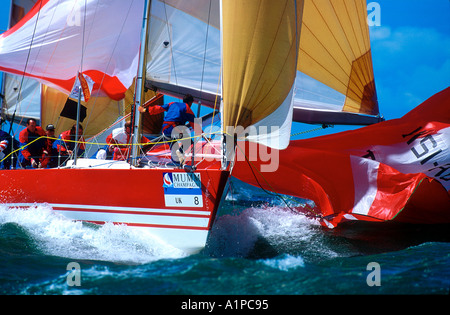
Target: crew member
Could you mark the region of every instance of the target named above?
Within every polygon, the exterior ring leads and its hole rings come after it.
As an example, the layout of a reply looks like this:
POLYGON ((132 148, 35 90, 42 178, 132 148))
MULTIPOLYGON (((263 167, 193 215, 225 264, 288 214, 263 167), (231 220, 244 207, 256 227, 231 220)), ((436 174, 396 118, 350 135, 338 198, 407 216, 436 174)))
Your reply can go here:
MULTIPOLYGON (((106 141, 108 145, 108 150, 110 153, 114 153, 113 160, 126 160, 129 154, 131 135, 131 130, 132 126, 130 121, 127 121, 124 126, 125 127, 120 127, 113 130, 111 134, 107 137, 106 141)), ((141 143, 148 143, 151 141, 144 136, 141 137, 141 143)))
POLYGON ((48 124, 46 127, 46 136, 47 134, 46 143, 46 148, 45 150, 47 153, 43 162, 42 163, 42 167, 45 168, 45 167, 52 168, 57 167, 58 159, 58 153, 57 149, 53 147, 53 143, 55 142, 55 126, 52 124, 48 124))
POLYGON ((172 148, 175 140, 183 138, 183 131, 177 127, 181 125, 184 126, 187 121, 189 126, 195 130, 199 130, 202 132, 201 125, 194 129, 195 123, 195 116, 191 108, 194 99, 192 95, 188 94, 183 97, 183 102, 173 102, 162 105, 156 105, 145 108, 140 106, 138 110, 142 113, 148 112, 151 116, 165 111, 166 113, 161 132, 168 139, 172 140, 170 145, 172 153, 172 159, 174 162, 178 162, 182 164, 184 160, 183 155, 183 145, 179 145, 179 147, 176 151, 176 159, 172 148))
POLYGON ((37 126, 35 119, 30 118, 27 122, 27 127, 20 132, 19 136, 19 140, 21 148, 21 154, 19 158, 19 161, 22 167, 25 168, 29 167, 38 168, 42 167, 42 163, 45 158, 45 138, 46 134, 44 130, 39 126, 37 126))
MULTIPOLYGON (((0 164, 0 169, 10 169, 13 157, 11 153, 14 149, 18 149, 19 147, 19 142, 6 132, 2 130, 0 130, 0 161, 2 161, 0 164)), ((17 158, 16 154, 14 157, 17 158)))
POLYGON ((83 129, 81 124, 79 124, 78 133, 78 137, 75 137, 76 131, 76 124, 69 130, 65 131, 61 133, 58 139, 54 142, 52 147, 56 149, 59 155, 67 157, 68 156, 73 156, 75 147, 78 141, 78 151, 77 157, 81 156, 85 150, 85 141, 82 135, 83 133, 83 129))
POLYGON ((142 113, 148 112, 151 115, 159 114, 160 113, 166 111, 165 118, 161 129, 162 134, 169 138, 172 138, 172 131, 176 126, 183 125, 188 122, 190 127, 194 128, 195 121, 194 123, 195 116, 191 109, 191 106, 194 101, 193 96, 187 93, 183 99, 183 103, 179 102, 172 102, 167 104, 161 105, 156 105, 145 108, 141 106, 137 109, 142 113))

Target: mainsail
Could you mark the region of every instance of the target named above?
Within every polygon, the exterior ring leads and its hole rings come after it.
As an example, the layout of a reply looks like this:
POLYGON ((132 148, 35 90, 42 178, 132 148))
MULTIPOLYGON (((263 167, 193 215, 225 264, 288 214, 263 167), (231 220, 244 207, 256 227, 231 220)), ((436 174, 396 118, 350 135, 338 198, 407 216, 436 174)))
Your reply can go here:
POLYGON ((159 1, 153 0, 152 5, 152 18, 150 22, 149 47, 147 59, 147 87, 154 87, 166 94, 179 97, 187 93, 192 94, 196 100, 200 100, 206 106, 219 108, 221 91, 221 45, 219 0, 197 0, 189 1, 173 0, 159 1))

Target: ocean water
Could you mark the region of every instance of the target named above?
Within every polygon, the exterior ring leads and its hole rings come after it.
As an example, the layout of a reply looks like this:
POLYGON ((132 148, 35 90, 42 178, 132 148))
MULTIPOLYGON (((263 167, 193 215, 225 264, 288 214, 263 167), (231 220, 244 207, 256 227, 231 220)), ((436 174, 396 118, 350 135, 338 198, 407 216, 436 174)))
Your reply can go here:
MULTIPOLYGON (((223 204, 206 248, 200 254, 188 255, 132 228, 107 224, 102 226, 70 221, 52 212, 51 206, 37 203, 31 210, 8 210, 0 205, 0 295, 90 295, 119 294, 182 295, 236 295, 240 296, 253 295, 263 296, 284 295, 426 294, 446 295, 450 294, 450 245, 449 226, 412 226, 372 225, 350 226, 335 230, 324 230, 315 219, 293 212, 281 201, 260 190, 234 180, 232 188, 223 204)), ((288 201, 294 206, 306 201, 297 199, 288 201)))

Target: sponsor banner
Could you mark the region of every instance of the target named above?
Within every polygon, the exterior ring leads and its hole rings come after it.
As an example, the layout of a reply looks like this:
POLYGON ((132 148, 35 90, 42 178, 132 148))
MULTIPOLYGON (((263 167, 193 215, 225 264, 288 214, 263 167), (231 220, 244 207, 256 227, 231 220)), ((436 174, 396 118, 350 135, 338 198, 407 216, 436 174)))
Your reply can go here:
POLYGON ((203 207, 203 199, 201 187, 201 180, 200 173, 163 173, 163 183, 165 203, 166 207, 203 207))

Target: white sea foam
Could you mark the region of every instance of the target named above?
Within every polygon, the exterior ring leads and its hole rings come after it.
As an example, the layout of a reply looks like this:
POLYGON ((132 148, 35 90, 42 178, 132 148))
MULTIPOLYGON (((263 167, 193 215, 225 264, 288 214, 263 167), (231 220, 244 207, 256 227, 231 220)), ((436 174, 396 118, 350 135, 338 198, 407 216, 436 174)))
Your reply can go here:
POLYGON ((278 255, 287 254, 295 256, 303 256, 309 258, 329 258, 339 256, 328 246, 320 227, 320 223, 316 220, 294 212, 286 208, 276 206, 274 207, 268 207, 248 208, 239 213, 221 216, 217 219, 209 240, 208 250, 211 254, 224 257, 231 257, 235 256, 246 257, 250 255, 258 256, 258 250, 263 251, 262 256, 266 253, 278 256, 278 255))
MULTIPOLYGON (((0 224, 11 222, 19 225, 28 231, 45 254, 70 258, 77 260, 102 260, 106 261, 141 264, 161 259, 181 258, 188 255, 183 252, 168 245, 157 238, 138 228, 114 225, 110 223, 100 226, 70 220, 52 211, 51 205, 43 204, 37 204, 28 210, 18 209, 9 210, 4 206, 0 206, 0 224)), ((324 258, 337 257, 336 253, 325 243, 317 221, 282 207, 261 207, 245 209, 240 213, 222 216, 217 219, 210 235, 205 253, 209 255, 224 257, 273 256, 286 254, 307 259, 313 257, 324 258), (257 253, 262 249, 263 253, 257 253)))
POLYGON ((266 259, 261 261, 267 266, 284 271, 288 271, 305 266, 303 258, 299 256, 285 255, 281 255, 283 256, 271 259, 266 259))
POLYGON ((76 259, 99 260, 128 263, 145 263, 160 259, 185 257, 185 253, 162 242, 157 238, 137 228, 117 225, 110 223, 100 226, 70 220, 52 211, 51 205, 43 204, 37 204, 29 209, 8 209, 4 206, 0 206, 0 224, 15 223, 27 230, 36 241, 39 247, 45 254, 76 259))

